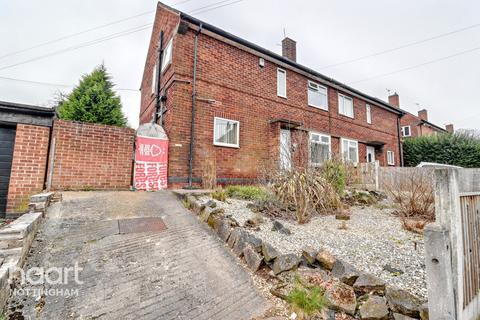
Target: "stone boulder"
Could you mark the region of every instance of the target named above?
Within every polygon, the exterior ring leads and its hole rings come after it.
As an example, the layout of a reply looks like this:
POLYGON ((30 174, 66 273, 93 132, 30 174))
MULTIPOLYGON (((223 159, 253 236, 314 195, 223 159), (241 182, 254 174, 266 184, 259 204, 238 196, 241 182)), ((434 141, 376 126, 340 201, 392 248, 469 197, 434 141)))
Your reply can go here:
POLYGON ((279 256, 279 252, 272 246, 269 244, 264 242, 262 245, 262 253, 264 257, 265 262, 270 262, 279 256))
POLYGON ((396 320, 418 320, 398 313, 393 313, 393 319, 396 320))
POLYGON ((302 257, 304 258, 308 265, 312 266, 313 265, 316 263, 316 257, 318 252, 312 247, 305 247, 302 251, 302 257))
POLYGON ((217 203, 213 200, 211 199, 207 201, 204 206, 206 207, 215 208, 217 207, 217 203))
POLYGON ((232 231, 232 230, 231 226, 229 222, 225 220, 223 220, 220 224, 217 231, 219 238, 225 242, 227 242, 228 239, 232 231))
POLYGON ((231 233, 227 243, 230 248, 233 248, 238 238, 242 231, 240 228, 235 228, 231 233))
POLYGON ((390 308, 393 312, 415 318, 420 318, 420 312, 422 304, 418 298, 407 292, 403 290, 390 287, 386 287, 385 295, 388 304, 390 308))
POLYGON ((316 257, 316 259, 321 267, 330 271, 332 270, 336 260, 334 256, 329 252, 323 249, 321 250, 320 250, 316 257))
POLYGON ((384 281, 372 275, 368 274, 361 274, 354 283, 353 287, 355 291, 358 295, 363 295, 369 293, 377 293, 383 295, 385 291, 385 287, 386 285, 384 281))
POLYGON ((278 231, 278 232, 286 235, 290 235, 291 233, 291 231, 278 221, 276 219, 273 223, 272 231, 278 231))
POLYGON ((245 258, 246 263, 249 269, 255 272, 259 269, 263 260, 263 257, 258 253, 256 249, 249 245, 247 245, 247 247, 243 250, 243 254, 245 258))
POLYGON ((350 286, 354 286, 353 285, 360 275, 360 272, 354 268, 351 264, 345 262, 337 259, 332 269, 332 275, 337 278, 344 283, 350 286))
POLYGON ((374 295, 370 295, 366 301, 359 309, 360 318, 364 320, 388 320, 389 315, 389 311, 386 303, 385 298, 374 295))
POLYGON ((420 311, 420 316, 421 320, 429 320, 429 314, 428 303, 425 303, 421 306, 420 311))
POLYGON ((243 255, 243 251, 246 247, 248 244, 248 238, 249 236, 247 232, 243 230, 242 229, 238 236, 232 249, 233 254, 238 257, 240 257, 243 255))
POLYGON ((294 254, 286 254, 284 255, 279 255, 274 261, 272 268, 273 273, 276 275, 280 274, 280 273, 294 269, 296 269, 301 261, 299 257, 294 254))
POLYGON ((350 315, 354 315, 356 308, 356 297, 353 288, 341 282, 335 282, 326 289, 324 296, 327 302, 328 307, 333 310, 337 311, 344 312, 350 315))

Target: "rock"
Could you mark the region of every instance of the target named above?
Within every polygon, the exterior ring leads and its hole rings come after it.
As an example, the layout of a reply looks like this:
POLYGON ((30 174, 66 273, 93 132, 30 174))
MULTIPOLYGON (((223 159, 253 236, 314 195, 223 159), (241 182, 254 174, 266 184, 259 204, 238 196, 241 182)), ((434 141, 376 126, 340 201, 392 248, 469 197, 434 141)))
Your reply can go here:
POLYGON ((277 250, 272 246, 269 244, 264 242, 262 245, 262 253, 264 257, 265 262, 267 262, 267 263, 273 260, 279 256, 279 254, 277 250))
POLYGON ((346 213, 337 213, 335 216, 336 220, 341 220, 346 221, 350 220, 351 217, 350 214, 346 213))
POLYGON ((393 319, 396 320, 417 320, 415 319, 410 317, 397 313, 393 313, 393 319))
POLYGON ((359 312, 361 319, 370 320, 387 320, 389 315, 389 311, 384 298, 376 295, 371 295, 373 296, 369 296, 368 300, 360 307, 359 312))
POLYGON ((385 295, 388 304, 390 308, 393 312, 415 318, 419 318, 420 316, 421 303, 419 299, 404 290, 393 288, 389 286, 386 288, 385 295))
POLYGON ((354 286, 353 285, 360 275, 360 272, 357 270, 351 265, 343 261, 337 259, 332 269, 332 275, 337 278, 342 282, 350 286, 354 286))
POLYGON ((223 220, 220 224, 218 228, 217 233, 220 239, 222 239, 226 243, 232 231, 232 229, 229 222, 225 220, 223 220))
POLYGON ((247 240, 248 238, 248 234, 244 231, 242 230, 238 236, 232 249, 232 251, 237 257, 241 257, 243 255, 243 251, 246 247, 248 244, 247 240))
POLYGON ((210 214, 208 219, 207 222, 207 223, 210 227, 216 231, 217 231, 219 227, 221 222, 223 221, 223 217, 221 215, 211 214, 210 214))
POLYGON ((425 303, 421 306, 420 311, 420 316, 421 320, 429 320, 429 314, 428 303, 425 303))
POLYGON ((290 235, 291 233, 291 231, 278 221, 276 219, 273 223, 272 231, 278 231, 278 232, 286 235, 290 235))
POLYGON ((213 200, 212 199, 208 200, 205 204, 205 207, 215 208, 217 207, 217 203, 213 200))
POLYGON ((353 286, 354 289, 357 294, 361 295, 369 293, 377 293, 383 295, 385 291, 385 282, 382 280, 372 275, 368 274, 360 274, 360 275, 355 282, 353 286))
POLYGON ((262 245, 263 241, 257 237, 253 235, 249 234, 246 239, 247 244, 251 246, 256 252, 261 252, 262 250, 262 245))
POLYGON ((314 265, 316 262, 317 251, 312 247, 305 247, 302 251, 302 257, 304 258, 308 265, 314 265))
POLYGON ((384 270, 392 274, 393 275, 400 275, 404 273, 404 271, 399 269, 395 268, 388 264, 387 263, 384 267, 383 265, 383 270, 384 270))
POLYGON ((300 258, 294 254, 284 254, 286 255, 281 255, 277 257, 274 261, 272 268, 273 271, 276 276, 282 272, 294 269, 296 269, 300 262, 300 258))
POLYGON ((228 241, 228 246, 231 248, 233 248, 242 230, 239 228, 235 228, 231 233, 229 238, 228 241))
POLYGON ((316 257, 316 259, 321 267, 330 271, 331 270, 332 270, 336 260, 334 256, 329 252, 323 249, 321 250, 320 250, 316 257))
POLYGON ((248 245, 244 248, 243 253, 247 266, 254 272, 256 272, 259 268, 263 260, 263 258, 256 250, 256 249, 249 245, 248 245))
POLYGON ((354 315, 356 308, 356 297, 353 288, 341 282, 336 282, 328 287, 325 292, 325 298, 330 309, 337 311, 344 312, 351 315, 354 315))

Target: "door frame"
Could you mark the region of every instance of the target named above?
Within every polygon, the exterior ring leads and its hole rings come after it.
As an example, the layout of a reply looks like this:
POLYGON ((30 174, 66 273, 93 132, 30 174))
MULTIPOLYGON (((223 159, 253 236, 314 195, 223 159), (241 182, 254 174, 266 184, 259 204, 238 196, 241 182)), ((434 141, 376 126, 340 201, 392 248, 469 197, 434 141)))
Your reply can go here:
POLYGON ((376 161, 375 156, 375 147, 366 145, 366 162, 369 163, 374 163, 376 161), (368 159, 369 154, 372 154, 372 161, 369 161, 369 157, 368 159))

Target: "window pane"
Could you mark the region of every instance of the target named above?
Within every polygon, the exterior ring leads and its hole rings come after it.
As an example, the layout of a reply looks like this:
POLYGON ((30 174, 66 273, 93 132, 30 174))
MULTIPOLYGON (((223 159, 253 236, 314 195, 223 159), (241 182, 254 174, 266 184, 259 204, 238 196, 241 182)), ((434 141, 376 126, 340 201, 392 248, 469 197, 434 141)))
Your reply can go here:
POLYGON ((344 104, 345 114, 348 116, 353 117, 353 103, 351 99, 345 98, 344 100, 344 104))
POLYGON ((311 160, 312 164, 320 164, 326 161, 329 157, 329 146, 328 144, 324 144, 312 142, 311 145, 311 160))
POLYGON ((222 119, 217 119, 215 129, 215 141, 220 143, 236 145, 238 144, 237 129, 238 123, 222 119))
POLYGON ((277 95, 284 97, 286 96, 286 72, 283 70, 279 70, 281 69, 277 70, 277 95))
POLYGON ((173 39, 171 39, 164 50, 162 60, 162 71, 170 64, 172 57, 172 53, 173 39))
POLYGON ((308 92, 308 104, 311 105, 319 107, 327 107, 327 102, 326 89, 318 86, 312 87, 312 85, 309 85, 308 92))

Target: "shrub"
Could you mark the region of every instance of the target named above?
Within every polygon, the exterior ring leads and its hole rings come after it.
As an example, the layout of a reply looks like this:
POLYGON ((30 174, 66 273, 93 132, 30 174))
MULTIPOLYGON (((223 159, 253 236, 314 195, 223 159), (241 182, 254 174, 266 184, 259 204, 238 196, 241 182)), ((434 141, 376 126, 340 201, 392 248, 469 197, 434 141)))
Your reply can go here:
POLYGON ((229 197, 238 198, 248 200, 265 200, 268 198, 268 194, 264 188, 258 186, 248 185, 243 186, 241 185, 233 185, 225 187, 229 197))
POLYGON ((328 183, 329 183, 333 186, 338 194, 342 195, 344 192, 346 184, 346 169, 345 165, 341 160, 332 159, 325 162, 321 168, 322 175, 328 183))
POLYGON ((307 222, 313 211, 318 211, 322 212, 338 208, 340 204, 340 199, 338 194, 332 186, 321 174, 319 170, 307 168, 297 168, 288 171, 282 170, 277 171, 272 177, 270 186, 274 194, 285 207, 289 207, 293 206, 295 209, 296 219, 298 223, 303 223, 307 222))
POLYGON ((403 146, 404 160, 406 166, 415 166, 422 162, 433 162, 460 166, 465 167, 480 167, 480 138, 471 133, 465 132, 461 132, 453 134, 446 134, 418 137, 405 139, 403 146))
POLYGON ((227 193, 224 189, 220 188, 217 188, 216 190, 211 193, 211 197, 216 200, 220 201, 225 202, 227 198, 227 193))
POLYGON ((385 184, 384 188, 387 194, 395 202, 397 209, 397 214, 401 217, 405 224, 406 218, 410 218, 429 221, 434 221, 435 219, 434 197, 432 171, 424 168, 412 168, 407 171, 402 171, 402 175, 385 184))

